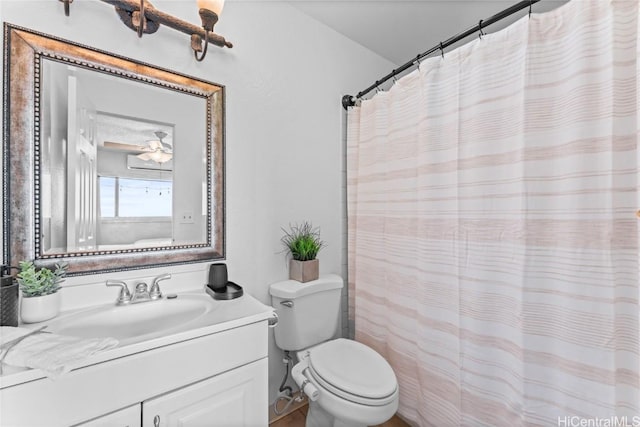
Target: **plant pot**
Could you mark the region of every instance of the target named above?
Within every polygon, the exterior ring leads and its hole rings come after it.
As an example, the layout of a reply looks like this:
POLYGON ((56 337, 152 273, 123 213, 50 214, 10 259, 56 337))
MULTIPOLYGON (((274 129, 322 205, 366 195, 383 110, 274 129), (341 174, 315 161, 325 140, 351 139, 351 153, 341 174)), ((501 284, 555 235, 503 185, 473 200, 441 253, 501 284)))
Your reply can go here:
POLYGON ((319 278, 319 260, 317 259, 312 260, 308 261, 300 261, 291 259, 290 262, 289 274, 290 279, 299 281, 300 282, 308 282, 319 278))
POLYGON ((57 292, 47 295, 35 297, 23 297, 21 301, 21 318, 24 323, 36 323, 48 320, 58 315, 60 308, 60 294, 57 292))

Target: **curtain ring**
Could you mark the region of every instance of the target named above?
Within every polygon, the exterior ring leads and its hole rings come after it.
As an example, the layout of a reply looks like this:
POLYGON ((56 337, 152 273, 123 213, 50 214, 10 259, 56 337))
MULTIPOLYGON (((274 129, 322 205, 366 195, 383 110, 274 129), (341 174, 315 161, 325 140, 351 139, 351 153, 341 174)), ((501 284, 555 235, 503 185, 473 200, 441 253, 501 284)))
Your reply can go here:
POLYGON ((392 71, 392 79, 394 84, 398 83, 397 82, 396 71, 394 68, 392 71))
POLYGON ((415 61, 414 62, 416 65, 418 70, 420 70, 421 63, 420 58, 421 55, 419 53, 416 57, 415 61))
POLYGON ((482 39, 482 36, 485 35, 485 34, 482 29, 482 25, 483 21, 482 18, 479 22, 478 26, 479 28, 479 38, 482 39))
POLYGON ((440 42, 440 45, 441 55, 444 60, 444 51, 443 42, 440 42))
POLYGON ((375 82, 376 88, 376 94, 377 94, 381 91, 379 87, 379 81, 377 81, 375 82))

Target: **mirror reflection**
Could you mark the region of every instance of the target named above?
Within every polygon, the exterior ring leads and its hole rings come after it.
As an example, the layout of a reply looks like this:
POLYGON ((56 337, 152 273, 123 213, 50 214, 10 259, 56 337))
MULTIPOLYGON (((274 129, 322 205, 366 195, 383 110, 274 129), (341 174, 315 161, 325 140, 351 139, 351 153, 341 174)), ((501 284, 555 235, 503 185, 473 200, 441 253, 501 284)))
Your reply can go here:
POLYGON ((20 260, 31 259, 39 267, 52 267, 61 261, 69 264, 68 275, 120 271, 174 264, 201 262, 224 258, 225 244, 224 144, 225 92, 224 86, 5 23, 3 176, 5 200, 3 222, 5 264, 17 265, 20 260))
POLYGON ((206 100, 199 97, 51 60, 46 58, 42 64, 40 174, 40 232, 43 254, 50 255, 71 253, 200 244, 207 243, 207 131, 205 117, 191 112, 206 111, 206 100))

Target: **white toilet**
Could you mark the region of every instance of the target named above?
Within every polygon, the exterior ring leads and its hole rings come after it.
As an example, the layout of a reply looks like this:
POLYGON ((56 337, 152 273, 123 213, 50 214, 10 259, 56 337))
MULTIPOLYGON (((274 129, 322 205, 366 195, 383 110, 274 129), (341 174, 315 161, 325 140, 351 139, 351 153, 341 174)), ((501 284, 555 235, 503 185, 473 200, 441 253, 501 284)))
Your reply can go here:
POLYGON ((276 344, 283 350, 296 351, 298 362, 292 370, 292 377, 309 398, 309 411, 307 415, 306 427, 370 426, 380 424, 391 418, 397 410, 399 392, 395 374, 385 359, 372 349, 358 342, 341 338, 332 339, 336 331, 340 312, 341 290, 343 286, 343 279, 336 275, 326 275, 317 280, 305 283, 291 280, 275 283, 270 288, 272 303, 278 314, 279 321, 275 329, 276 344))

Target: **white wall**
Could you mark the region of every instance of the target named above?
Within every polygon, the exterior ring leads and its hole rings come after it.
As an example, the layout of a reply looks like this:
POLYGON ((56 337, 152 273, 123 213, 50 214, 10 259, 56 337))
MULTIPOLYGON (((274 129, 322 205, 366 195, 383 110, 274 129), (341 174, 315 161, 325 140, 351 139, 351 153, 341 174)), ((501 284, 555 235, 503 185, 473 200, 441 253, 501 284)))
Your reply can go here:
MULTIPOLYGON (((319 255, 321 273, 341 273, 343 268, 343 239, 342 132, 343 112, 340 102, 342 94, 353 94, 393 68, 392 64, 331 30, 282 1, 228 1, 216 30, 235 44, 233 49, 210 48, 206 59, 200 64, 193 59, 188 36, 165 27, 140 39, 120 22, 110 5, 96 1, 77 1, 71 4, 71 17, 64 16, 62 3, 51 0, 1 0, 0 17, 4 21, 226 85, 226 202, 227 262, 230 278, 264 303, 269 304, 268 284, 287 278, 288 272, 280 242, 281 227, 308 219, 320 228, 327 246, 319 255)), ((64 283, 63 304, 67 308, 96 299, 107 301, 115 299, 116 291, 103 285, 106 278, 121 278, 131 281, 169 271, 175 276, 165 288, 179 290, 187 282, 189 287, 205 283, 207 263, 71 278, 64 283)), ((199 22, 195 1, 158 1, 153 2, 157 8, 195 23, 199 22)), ((272 343, 270 351, 270 396, 272 401, 283 373, 280 353, 272 343)))

